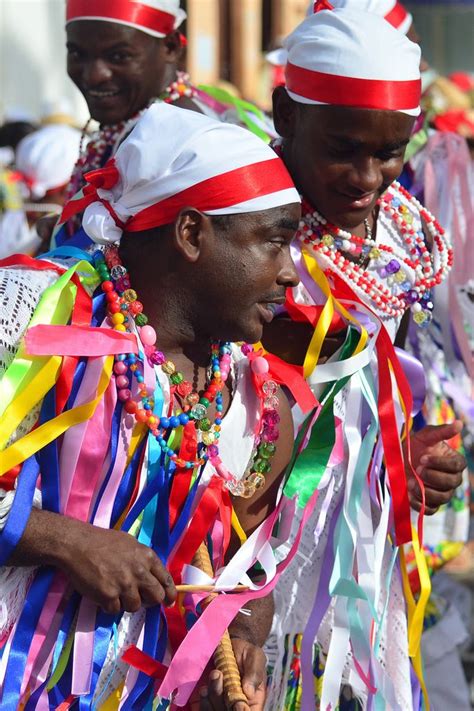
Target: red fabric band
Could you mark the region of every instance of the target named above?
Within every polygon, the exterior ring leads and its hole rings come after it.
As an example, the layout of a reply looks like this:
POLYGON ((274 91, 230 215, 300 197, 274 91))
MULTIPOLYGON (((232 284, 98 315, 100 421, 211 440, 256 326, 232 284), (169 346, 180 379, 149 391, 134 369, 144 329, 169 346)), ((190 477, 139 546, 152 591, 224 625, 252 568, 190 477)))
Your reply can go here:
POLYGON ((305 98, 327 104, 373 109, 390 110, 416 109, 419 105, 421 90, 421 79, 402 81, 391 81, 366 79, 347 77, 314 71, 288 63, 286 69, 286 81, 288 90, 305 98))
POLYGON ((187 206, 196 208, 204 212, 231 207, 240 203, 276 192, 295 187, 286 168, 281 160, 274 158, 238 168, 202 181, 145 209, 128 220, 125 227, 126 232, 139 231, 171 223, 175 220, 180 210, 187 206))
POLYGON ((408 13, 401 3, 397 2, 393 8, 385 15, 384 19, 397 29, 400 27, 407 17, 408 13))
POLYGON ((101 19, 134 25, 164 35, 171 33, 175 26, 175 16, 161 10, 136 2, 130 2, 130 0, 67 0, 66 22, 81 19, 101 19))

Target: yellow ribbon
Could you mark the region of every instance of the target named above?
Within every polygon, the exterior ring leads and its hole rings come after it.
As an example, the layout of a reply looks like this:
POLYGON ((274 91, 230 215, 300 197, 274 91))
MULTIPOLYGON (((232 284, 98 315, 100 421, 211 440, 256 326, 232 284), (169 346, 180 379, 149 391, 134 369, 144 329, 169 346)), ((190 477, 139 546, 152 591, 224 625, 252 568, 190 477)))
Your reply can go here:
MULTIPOLYGON (((45 323, 56 325, 64 325, 68 323, 76 296, 77 288, 71 281, 72 275, 77 271, 82 283, 98 280, 97 274, 92 266, 86 261, 80 261, 60 276, 56 282, 45 290, 29 323, 29 327, 45 323)), ((0 415, 2 415, 21 389, 26 389, 30 382, 47 362, 47 357, 30 357, 25 352, 25 348, 22 342, 14 359, 0 380, 0 415)), ((55 381, 50 381, 49 389, 53 386, 55 381)))
POLYGON ((110 382, 114 360, 114 356, 107 356, 99 381, 96 398, 84 404, 62 413, 57 417, 45 423, 14 443, 0 454, 0 476, 12 468, 21 463, 56 439, 70 428, 92 417, 110 382))
POLYGON ((237 515, 234 509, 232 507, 231 525, 234 531, 238 537, 241 545, 243 545, 247 539, 247 535, 242 527, 237 515))
POLYGON ((306 354, 303 366, 304 377, 307 378, 312 374, 318 363, 322 347, 330 326, 335 309, 347 320, 355 326, 360 332, 360 336, 359 341, 352 355, 356 355, 364 349, 368 340, 368 334, 366 330, 332 294, 328 281, 324 273, 313 256, 305 251, 302 252, 303 256, 308 272, 314 281, 321 290, 326 298, 326 302, 321 313, 306 354))
POLYGON ((423 675, 421 648, 421 640, 425 611, 431 591, 431 583, 425 557, 420 546, 416 528, 412 526, 412 542, 420 583, 420 595, 416 602, 411 589, 408 575, 404 550, 400 546, 401 567, 403 586, 407 604, 408 622, 408 639, 409 655, 412 659, 413 667, 419 681, 424 698, 427 711, 429 711, 430 707, 426 686, 423 675))

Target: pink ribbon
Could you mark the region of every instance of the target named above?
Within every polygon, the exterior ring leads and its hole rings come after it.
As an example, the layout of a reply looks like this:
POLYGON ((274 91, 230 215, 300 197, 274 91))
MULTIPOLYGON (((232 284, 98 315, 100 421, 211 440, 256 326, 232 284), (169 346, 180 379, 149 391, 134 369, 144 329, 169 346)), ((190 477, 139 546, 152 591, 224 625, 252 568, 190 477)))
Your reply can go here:
MULTIPOLYGON (((270 582, 262 586, 259 590, 236 594, 220 595, 214 599, 188 633, 178 649, 158 690, 158 694, 163 698, 169 698, 176 689, 177 694, 173 701, 178 706, 183 706, 187 703, 192 692, 201 677, 212 654, 218 645, 225 631, 240 609, 252 600, 267 596, 275 587, 281 575, 293 558, 298 548, 303 529, 312 513, 319 494, 316 489, 305 508, 297 534, 287 557, 280 565, 276 574, 270 582)), ((266 519, 260 531, 267 541, 270 537, 281 507, 281 505, 266 519)))
POLYGON ((136 336, 130 333, 122 332, 100 327, 77 326, 71 325, 64 326, 56 325, 37 325, 27 330, 25 337, 26 350, 29 355, 46 355, 86 357, 95 357, 109 355, 116 355, 124 353, 138 353, 138 348, 136 336))

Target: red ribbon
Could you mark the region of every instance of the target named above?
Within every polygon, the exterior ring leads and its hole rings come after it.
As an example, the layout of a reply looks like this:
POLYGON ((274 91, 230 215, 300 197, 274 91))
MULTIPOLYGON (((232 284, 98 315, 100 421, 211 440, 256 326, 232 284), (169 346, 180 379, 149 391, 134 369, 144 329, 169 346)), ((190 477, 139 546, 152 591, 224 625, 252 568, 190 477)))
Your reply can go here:
POLYGON ((117 225, 123 227, 123 225, 107 201, 101 199, 97 193, 98 189, 110 190, 114 187, 120 178, 120 174, 116 166, 115 159, 111 158, 107 162, 104 167, 87 173, 83 176, 86 182, 82 197, 70 200, 64 207, 60 219, 61 223, 65 222, 78 213, 84 211, 88 205, 96 201, 100 201, 109 211, 117 225))
POLYGON ((175 28, 176 19, 174 15, 138 2, 127 0, 67 0, 66 22, 82 19, 97 19, 134 25, 164 35, 171 33, 175 28))
POLYGON ((271 377, 279 384, 286 387, 290 392, 293 398, 305 415, 317 406, 318 404, 307 382, 303 376, 303 370, 302 366, 287 363, 275 355, 268 352, 265 357, 269 364, 271 377))
POLYGON ((142 672, 153 678, 161 680, 163 679, 167 671, 167 667, 154 659, 142 651, 134 645, 132 645, 126 649, 121 658, 123 662, 132 666, 142 672))
MULTIPOLYGON (((292 289, 287 289, 285 307, 291 319, 297 322, 308 322, 314 329, 325 305, 304 305, 300 304, 295 301, 292 289)), ((346 329, 347 324, 339 313, 335 311, 329 328, 327 333, 333 333, 346 329)))
POLYGON ((397 29, 401 26, 407 17, 408 13, 401 3, 397 2, 394 6, 384 17, 384 19, 397 29))
MULTIPOLYGON (((401 444, 401 436, 395 414, 392 387, 392 376, 389 365, 391 365, 408 417, 412 411, 413 398, 410 387, 387 331, 382 323, 376 343, 378 368, 378 406, 381 434, 387 471, 389 479, 394 511, 395 534, 397 546, 412 540, 410 512, 405 464, 401 444)), ((355 293, 339 276, 334 274, 334 287, 333 292, 336 298, 351 300, 357 303, 362 303, 355 293)), ((424 512, 424 484, 412 466, 410 452, 410 441, 408 433, 408 424, 405 428, 406 435, 407 453, 408 463, 422 493, 422 506, 419 518, 419 537, 421 546, 423 538, 422 524, 424 512)))
POLYGON ((181 541, 177 550, 171 558, 169 565, 169 571, 176 583, 181 582, 182 569, 185 564, 190 564, 200 544, 204 541, 212 523, 214 522, 216 514, 220 507, 223 494, 223 486, 224 480, 215 475, 210 481, 205 490, 194 513, 191 521, 181 541))
POLYGON ((209 178, 190 186, 182 191, 148 207, 129 218, 125 224, 117 216, 109 203, 97 195, 97 189, 109 189, 115 185, 119 177, 114 159, 109 160, 104 168, 89 172, 84 176, 87 182, 82 197, 69 201, 64 207, 60 220, 65 222, 92 203, 96 201, 102 202, 118 226, 128 232, 140 231, 172 223, 181 209, 186 206, 191 206, 204 212, 230 207, 246 201, 294 187, 292 180, 282 160, 278 158, 272 158, 267 160, 244 166, 209 178))
POLYGON ((316 2, 314 2, 313 11, 314 15, 320 11, 325 10, 334 10, 334 6, 328 1, 330 0, 316 0, 316 2))
MULTIPOLYGON (((169 502, 169 519, 170 531, 174 527, 179 514, 189 492, 190 487, 193 474, 192 470, 185 467, 176 469, 173 479, 169 502)), ((197 454, 197 436, 196 427, 194 421, 190 421, 184 426, 182 440, 178 457, 189 461, 196 460, 197 454)))
POLYGON ((171 223, 182 208, 186 206, 191 206, 204 212, 230 207, 249 200, 287 189, 294 188, 293 182, 283 162, 272 158, 235 169, 206 179, 193 185, 174 195, 143 210, 129 219, 126 226, 128 232, 140 231, 171 223))
POLYGON ((421 90, 421 79, 398 81, 359 78, 342 76, 315 71, 292 64, 288 62, 286 68, 286 84, 288 90, 300 96, 325 104, 384 110, 399 110, 416 109, 419 105, 421 90))

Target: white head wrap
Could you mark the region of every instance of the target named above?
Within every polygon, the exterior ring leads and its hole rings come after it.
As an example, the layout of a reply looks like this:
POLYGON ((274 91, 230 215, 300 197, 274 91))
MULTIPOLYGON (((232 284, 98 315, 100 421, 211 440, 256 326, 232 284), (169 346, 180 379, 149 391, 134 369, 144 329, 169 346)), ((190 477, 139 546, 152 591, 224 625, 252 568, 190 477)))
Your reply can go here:
POLYGON ((65 125, 48 125, 30 134, 20 141, 16 154, 16 168, 23 175, 31 193, 32 199, 41 199, 46 193, 54 188, 59 188, 68 182, 75 164, 79 156, 81 133, 77 130, 65 125))
POLYGON ((112 22, 132 27, 152 36, 161 38, 178 28, 186 17, 185 11, 181 9, 179 0, 67 0, 66 13, 66 25, 76 20, 98 20, 112 22))
POLYGON ((419 114, 420 82, 420 48, 395 29, 379 15, 337 8, 333 10, 322 10, 306 18, 286 40, 288 58, 286 66, 286 87, 289 94, 295 101, 308 104, 327 104, 387 110, 396 110, 415 116, 419 114))
POLYGON ((128 232, 144 230, 173 222, 183 207, 194 207, 209 215, 238 214, 259 211, 301 201, 283 162, 271 148, 250 132, 235 125, 218 122, 201 114, 158 102, 148 109, 112 159, 104 168, 86 175, 85 198, 72 201, 64 208, 63 219, 84 208, 84 200, 89 203, 83 215, 83 227, 92 240, 99 243, 115 242, 120 239, 123 228, 128 232))
MULTIPOLYGON (((412 16, 402 4, 396 0, 329 0, 325 5, 335 8, 342 9, 344 8, 355 11, 372 13, 381 16, 395 28, 405 34, 408 32, 413 20, 412 16)), ((319 3, 313 0, 309 5, 307 12, 307 16, 314 14, 315 8, 319 3)))
MULTIPOLYGON (((359 12, 371 13, 382 17, 396 29, 406 35, 411 26, 413 21, 412 16, 401 3, 394 0, 331 0, 325 3, 333 9, 347 9, 359 12)), ((288 56, 285 46, 267 53, 266 58, 269 63, 282 66, 286 64, 288 56)), ((306 17, 313 16, 316 3, 312 0, 309 5, 306 13, 306 17)))

